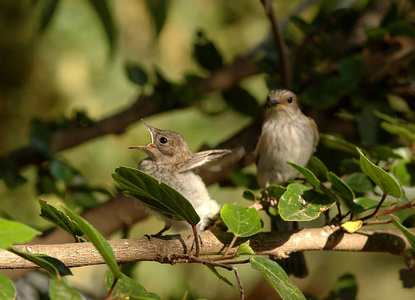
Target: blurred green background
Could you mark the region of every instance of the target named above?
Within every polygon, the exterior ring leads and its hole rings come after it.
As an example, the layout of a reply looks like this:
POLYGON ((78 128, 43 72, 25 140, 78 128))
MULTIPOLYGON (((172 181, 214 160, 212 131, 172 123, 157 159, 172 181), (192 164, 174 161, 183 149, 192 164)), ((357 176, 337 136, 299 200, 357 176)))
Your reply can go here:
MULTIPOLYGON (((59 0, 45 29, 40 29, 49 5, 53 5, 56 1, 4 0, 0 3, 0 156, 29 144, 30 123, 35 117, 47 121, 73 117, 82 110, 93 120, 100 120, 125 109, 141 95, 157 93, 155 84, 138 85, 129 79, 126 69, 126 64, 137 64, 147 71, 151 83, 157 82, 156 69, 170 82, 183 86, 187 75, 207 77, 213 73, 201 66, 194 57, 194 44, 197 39, 197 32, 201 30, 220 52, 225 66, 251 51, 269 35, 270 25, 260 1, 241 0, 237 1, 184 1, 149 1, 137 0, 107 1, 116 29, 112 36, 104 28, 105 24, 92 4, 100 1, 74 0, 59 0)), ((381 134, 373 142, 359 131, 368 109, 382 108, 404 114, 413 112, 414 98, 399 95, 396 102, 405 104, 404 112, 395 109, 394 102, 384 96, 393 93, 389 77, 374 82, 372 87, 363 79, 355 89, 342 95, 332 94, 338 101, 333 105, 327 104, 330 98, 314 98, 323 108, 308 99, 322 91, 314 87, 312 75, 318 76, 317 60, 323 69, 338 68, 338 61, 323 61, 325 46, 340 48, 333 39, 308 47, 307 35, 290 21, 285 29, 287 44, 296 49, 292 53, 304 56, 290 57, 295 72, 293 88, 304 93, 302 103, 306 112, 316 117, 321 131, 336 133, 335 120, 352 120, 352 132, 341 132, 366 145, 378 145, 385 141, 381 134), (304 78, 307 67, 315 69, 304 78), (384 94, 377 99, 374 90, 384 94), (307 59, 313 53, 319 59, 307 59), (333 120, 333 127, 326 125, 333 120)), ((415 295, 412 289, 403 289, 398 271, 406 265, 401 257, 385 254, 315 252, 306 254, 311 276, 305 279, 293 279, 303 292, 312 294, 321 299, 327 297, 338 277, 347 273, 355 274, 358 284, 358 299, 409 299, 415 295)), ((157 128, 177 131, 184 137, 194 152, 205 145, 214 146, 228 139, 256 119, 232 108, 219 91, 203 94, 196 104, 146 117, 146 121, 157 128)), ((138 121, 130 126, 121 135, 105 135, 58 153, 60 159, 79 171, 91 186, 103 187, 113 193, 117 192, 111 174, 119 165, 134 166, 146 156, 142 153, 126 150, 126 146, 147 144, 150 138, 143 123, 138 121)), ((155 292, 163 299, 181 299, 187 289, 193 298, 222 299, 238 299, 237 290, 229 287, 199 265, 180 265, 174 266, 143 262, 134 269, 135 278, 148 290, 155 292)), ((12 189, 0 182, 0 210, 16 220, 45 230, 50 226, 38 216, 40 209, 36 200, 40 197, 53 203, 61 200, 56 194, 40 194, 36 186, 39 170, 31 165, 20 170, 28 183, 12 189)), ((301 17, 316 34, 313 38, 329 38, 332 28, 311 22, 325 10, 327 17, 334 11, 347 8, 357 12, 349 20, 363 12, 365 7, 376 1, 274 1, 274 7, 280 21, 285 22, 302 4, 309 4, 301 13, 301 17)), ((103 280, 106 266, 73 269, 74 276, 69 279, 77 289, 94 297, 101 297, 104 292, 103 280)), ((262 105, 271 86, 282 83, 269 83, 273 75, 265 71, 243 79, 240 85, 262 105)), ((242 198, 243 187, 224 187, 214 184, 209 187, 209 192, 220 204, 237 202, 246 205, 251 204, 242 198)), ((269 289, 263 279, 246 266, 240 266, 241 278, 249 299, 255 299, 256 290, 269 289)), ((163 224, 151 217, 135 225, 129 237, 141 237, 145 234, 157 232, 163 224)), ((393 3, 389 19, 399 15, 406 6, 413 8, 413 1, 379 1, 393 3)), ((413 79, 413 62, 409 60, 406 75, 398 72, 396 77, 413 79)), ((405 14, 413 32, 415 14, 413 9, 405 14)), ((276 58, 266 48, 266 58, 257 63, 269 62, 276 58)), ((349 52, 347 57, 365 52, 360 47, 355 53, 349 52)), ((320 220, 303 226, 318 226, 322 224, 320 220)), ((371 116, 363 126, 370 129, 371 116)), ((106 201, 102 194, 98 199, 98 203, 106 201)), ((244 171, 255 172, 255 168, 251 166, 244 171)), ((333 75, 328 72, 323 77, 327 78, 333 75)), ((372 126, 379 128, 379 121, 372 126)))

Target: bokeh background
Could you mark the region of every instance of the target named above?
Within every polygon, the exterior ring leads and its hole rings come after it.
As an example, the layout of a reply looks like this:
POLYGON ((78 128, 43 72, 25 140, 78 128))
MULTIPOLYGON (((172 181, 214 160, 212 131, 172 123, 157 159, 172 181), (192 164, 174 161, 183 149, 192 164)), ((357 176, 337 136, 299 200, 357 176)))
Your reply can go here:
MULTIPOLYGON (((89 124, 125 110, 142 95, 160 95, 162 110, 144 118, 153 126, 178 132, 186 139, 193 151, 220 144, 260 118, 260 109, 271 87, 282 87, 282 76, 278 66, 279 54, 269 36, 271 26, 260 1, 244 0, 235 1, 203 0, 151 1, 136 0, 106 1, 111 18, 99 17, 100 1, 74 0, 48 1, 20 0, 3 0, 0 4, 0 153, 3 157, 44 137, 39 131, 39 122, 51 132, 54 125, 59 131, 71 120, 78 118, 89 124), (242 97, 226 96, 221 88, 192 94, 192 81, 213 76, 220 68, 205 68, 195 53, 195 44, 211 43, 220 54, 223 67, 237 63, 239 58, 250 58, 258 69, 236 83, 243 89, 242 97), (159 93, 161 75, 172 86, 168 92, 159 93), (252 98, 256 103, 250 113, 242 108, 252 105, 252 98), (136 84, 134 74, 140 79, 149 78, 142 84, 136 84)), ((294 0, 290 1, 274 1, 274 9, 283 28, 294 73, 292 88, 297 93, 304 111, 315 118, 322 132, 335 133, 355 143, 369 147, 379 146, 391 140, 391 136, 380 130, 380 122, 372 113, 376 108, 413 121, 414 114, 413 59, 415 28, 414 1, 343 1, 337 0, 315 1, 294 0), (356 20, 377 5, 384 7, 375 20, 370 19, 365 39, 356 46, 348 40, 356 20), (379 71, 376 56, 395 51, 393 45, 409 52, 388 71, 379 71), (358 64, 362 58, 367 59, 364 66, 358 64), (370 72, 381 75, 373 79, 370 72), (396 18, 406 22, 397 25, 396 18)), ((354 274, 358 285, 358 299, 409 299, 415 295, 413 290, 403 288, 398 271, 406 266, 402 257, 387 254, 314 252, 306 254, 311 276, 305 279, 293 279, 302 291, 322 299, 328 297, 338 277, 348 273, 354 274)), ((105 189, 114 195, 118 192, 110 174, 120 165, 135 166, 146 155, 125 148, 131 145, 141 145, 149 142, 149 135, 139 118, 119 134, 106 134, 53 154, 54 159, 74 169, 88 185, 105 189)), ((143 261, 134 267, 133 275, 147 290, 155 292, 163 299, 181 299, 187 290, 191 299, 237 299, 238 291, 217 280, 211 272, 199 265, 163 265, 143 261)), ((27 182, 12 188, 0 181, 0 207, 2 214, 42 230, 50 229, 50 224, 40 218, 39 197, 51 203, 62 201, 62 197, 38 186, 46 164, 37 165, 26 165, 18 170, 27 182)), ((74 276, 68 279, 78 289, 94 299, 106 294, 104 286, 105 265, 73 269, 74 276)), ((248 299, 275 299, 277 295, 262 278, 247 266, 240 266, 241 276, 248 299)), ((245 187, 232 185, 215 183, 209 186, 209 192, 220 204, 237 202, 247 206, 251 203, 241 197, 245 187)), ((150 217, 132 226, 128 237, 137 237, 156 232, 162 227, 162 223, 150 217)), ((84 202, 70 202, 73 207, 90 209, 108 200, 108 195, 100 193, 93 197, 85 196, 84 202)), ((337 154, 320 147, 317 156, 335 165, 327 153, 337 154)), ((245 166, 241 174, 255 174, 255 166, 245 166)), ((28 274, 16 281, 23 286, 24 280, 34 285, 28 274)), ((301 226, 321 226, 322 219, 301 226)), ((65 190, 65 183, 55 181, 56 188, 65 190)), ((124 233, 118 232, 110 238, 120 238, 124 233)), ((204 59, 216 54, 209 50, 204 59)), ((252 138, 248 143, 254 147, 256 140, 252 138)))

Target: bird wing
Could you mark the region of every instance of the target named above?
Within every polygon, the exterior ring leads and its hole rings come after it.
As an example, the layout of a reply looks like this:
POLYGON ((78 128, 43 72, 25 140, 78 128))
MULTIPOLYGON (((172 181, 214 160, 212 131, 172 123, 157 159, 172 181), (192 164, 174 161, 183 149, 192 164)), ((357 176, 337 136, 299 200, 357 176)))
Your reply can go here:
POLYGON ((314 143, 313 146, 314 152, 316 148, 319 141, 319 133, 317 125, 313 119, 311 118, 309 118, 310 127, 312 128, 313 132, 314 143))
POLYGON ((207 168, 211 171, 218 171, 222 168, 217 166, 225 164, 228 165, 240 159, 246 153, 242 147, 231 150, 229 149, 224 149, 210 150, 194 153, 193 157, 187 162, 182 165, 178 168, 179 173, 201 167, 207 168), (221 157, 220 164, 217 160, 221 157))

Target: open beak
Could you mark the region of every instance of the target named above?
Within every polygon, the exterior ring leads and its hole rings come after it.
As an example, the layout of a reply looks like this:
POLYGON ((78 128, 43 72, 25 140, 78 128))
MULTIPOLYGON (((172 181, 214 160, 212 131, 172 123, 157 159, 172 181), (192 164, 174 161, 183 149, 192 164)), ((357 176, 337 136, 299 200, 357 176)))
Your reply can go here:
POLYGON ((134 149, 141 150, 147 153, 149 153, 150 152, 152 148, 156 148, 156 146, 154 143, 154 137, 153 133, 155 129, 155 128, 151 126, 143 119, 141 119, 145 124, 150 134, 151 138, 151 143, 150 143, 145 146, 130 146, 126 148, 129 149, 134 149))

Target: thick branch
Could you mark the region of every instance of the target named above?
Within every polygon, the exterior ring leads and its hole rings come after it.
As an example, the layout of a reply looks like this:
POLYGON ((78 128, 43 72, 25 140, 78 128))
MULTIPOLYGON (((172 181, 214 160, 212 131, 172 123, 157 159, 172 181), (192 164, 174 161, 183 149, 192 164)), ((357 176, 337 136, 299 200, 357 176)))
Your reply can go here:
MULTIPOLYGON (((271 232, 261 233, 246 239, 238 239, 234 247, 228 252, 233 255, 241 242, 248 242, 257 255, 273 255, 279 257, 285 257, 291 252, 319 250, 365 252, 380 252, 396 254, 412 248, 408 241, 398 229, 386 230, 362 230, 352 234, 343 232, 339 227, 328 227, 321 228, 314 228, 275 233, 271 232)), ((162 263, 175 263, 171 254, 185 254, 192 248, 193 239, 187 234, 174 235, 148 240, 147 238, 123 240, 115 240, 109 241, 118 262, 123 263, 133 261, 156 261, 162 263)), ((32 253, 41 253, 49 255, 63 261, 68 267, 77 267, 105 263, 92 243, 71 243, 69 244, 39 245, 22 245, 17 248, 32 253)), ((222 254, 234 235, 230 233, 205 231, 201 234, 204 242, 200 255, 212 256, 222 254)), ((0 250, 0 269, 35 268, 35 265, 8 251, 0 250)))

